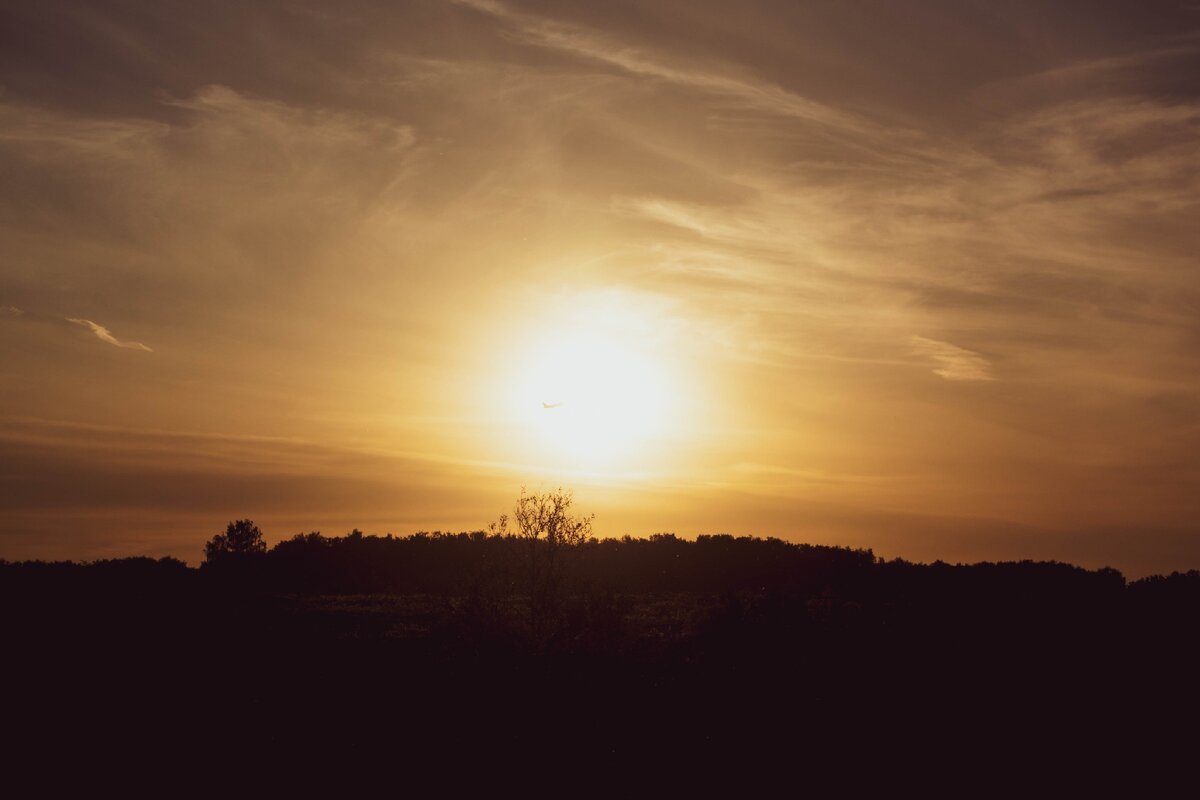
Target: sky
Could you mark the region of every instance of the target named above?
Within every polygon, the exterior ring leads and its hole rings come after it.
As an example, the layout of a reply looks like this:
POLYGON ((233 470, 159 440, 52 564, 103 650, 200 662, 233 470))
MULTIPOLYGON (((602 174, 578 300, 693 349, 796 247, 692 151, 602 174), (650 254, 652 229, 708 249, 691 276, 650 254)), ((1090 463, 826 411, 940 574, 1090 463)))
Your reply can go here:
POLYGON ((0 558, 90 559, 143 554, 200 561, 203 543, 233 519, 254 518, 271 543, 301 532, 479 530, 510 508, 522 489, 570 488, 600 535, 727 533, 872 548, 877 555, 927 561, 1054 559, 1138 575, 1200 566, 1200 3, 1050 0, 498 2, 15 2, 0 0, 0 558))

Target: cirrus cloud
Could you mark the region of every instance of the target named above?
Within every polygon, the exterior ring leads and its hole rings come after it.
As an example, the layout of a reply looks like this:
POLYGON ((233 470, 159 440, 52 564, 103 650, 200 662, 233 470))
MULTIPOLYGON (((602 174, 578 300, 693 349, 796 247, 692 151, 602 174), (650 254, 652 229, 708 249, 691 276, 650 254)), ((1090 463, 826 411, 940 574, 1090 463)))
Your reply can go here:
POLYGON ((75 318, 65 318, 70 322, 88 328, 100 340, 120 348, 135 349, 147 352, 154 352, 151 348, 140 342, 130 341, 123 341, 114 336, 108 328, 91 320, 75 318))
POLYGON ((978 353, 957 346, 950 343, 913 335, 910 340, 914 353, 932 359, 936 365, 932 372, 948 380, 957 381, 987 381, 994 380, 989 362, 978 353))

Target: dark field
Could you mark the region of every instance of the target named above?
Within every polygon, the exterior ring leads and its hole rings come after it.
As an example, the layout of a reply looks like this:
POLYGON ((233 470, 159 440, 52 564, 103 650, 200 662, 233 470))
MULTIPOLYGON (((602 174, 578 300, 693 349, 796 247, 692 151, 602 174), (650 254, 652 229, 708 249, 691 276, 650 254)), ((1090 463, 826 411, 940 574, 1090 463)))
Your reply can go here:
POLYGON ((1195 737, 1171 735, 1167 720, 1187 719, 1195 707, 1200 572, 1126 582, 1120 574, 1049 563, 926 565, 880 561, 866 552, 747 539, 678 540, 673 537, 594 543, 564 556, 553 591, 532 597, 523 587, 521 550, 496 538, 463 535, 400 539, 350 538, 309 541, 325 560, 284 559, 287 547, 250 559, 192 569, 172 560, 129 559, 84 565, 2 564, 0 574, 7 678, 9 734, 24 746, 149 750, 192 747, 233 735, 265 754, 315 746, 402 752, 419 761, 466 750, 506 759, 533 750, 547 758, 606 755, 623 759, 765 757, 820 761, 824 753, 871 752, 955 760, 1003 757, 1018 765, 1152 747, 1160 759, 1186 758, 1195 737))

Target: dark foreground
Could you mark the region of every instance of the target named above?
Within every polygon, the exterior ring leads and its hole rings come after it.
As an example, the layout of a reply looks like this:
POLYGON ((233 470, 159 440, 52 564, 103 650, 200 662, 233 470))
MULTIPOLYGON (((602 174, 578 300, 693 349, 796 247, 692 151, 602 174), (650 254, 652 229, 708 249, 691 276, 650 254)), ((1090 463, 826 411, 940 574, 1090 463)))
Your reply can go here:
MULTIPOLYGON (((251 567, 188 569, 177 561, 138 559, 80 565, 0 564, 8 752, 139 754, 249 750, 257 757, 314 752, 388 753, 415 768, 438 760, 563 762, 715 765, 733 758, 798 769, 816 768, 834 754, 937 771, 949 764, 992 770, 1071 765, 1090 770, 1127 763, 1136 754, 1167 770, 1194 759, 1200 607, 1200 572, 1128 583, 1114 570, 1091 572, 1061 564, 943 565, 885 564, 856 551, 816 548, 805 565, 782 550, 756 552, 757 571, 725 551, 727 571, 685 580, 669 564, 698 556, 667 540, 639 552, 646 570, 607 582, 581 568, 534 602, 520 589, 519 570, 436 585, 425 568, 426 585, 405 591, 354 593, 345 574, 337 594, 313 571, 251 567)), ((378 590, 379 574, 361 583, 378 590)))

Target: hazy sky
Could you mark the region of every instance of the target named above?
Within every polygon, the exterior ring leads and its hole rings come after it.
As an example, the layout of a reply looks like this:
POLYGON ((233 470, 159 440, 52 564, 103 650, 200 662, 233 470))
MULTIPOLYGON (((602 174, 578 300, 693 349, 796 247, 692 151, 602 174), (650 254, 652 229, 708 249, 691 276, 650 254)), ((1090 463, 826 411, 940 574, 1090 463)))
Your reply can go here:
POLYGON ((570 486, 603 535, 726 532, 872 547, 878 554, 924 560, 1054 558, 1138 574, 1200 565, 1200 4, 1191 1, 699 2, 12 2, 0 0, 0 558, 90 558, 147 553, 199 560, 203 542, 232 518, 253 517, 273 542, 301 531, 479 529, 510 507, 521 487, 570 486))

